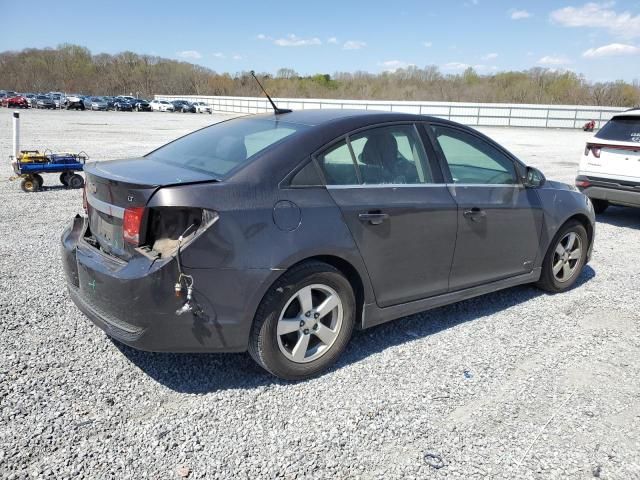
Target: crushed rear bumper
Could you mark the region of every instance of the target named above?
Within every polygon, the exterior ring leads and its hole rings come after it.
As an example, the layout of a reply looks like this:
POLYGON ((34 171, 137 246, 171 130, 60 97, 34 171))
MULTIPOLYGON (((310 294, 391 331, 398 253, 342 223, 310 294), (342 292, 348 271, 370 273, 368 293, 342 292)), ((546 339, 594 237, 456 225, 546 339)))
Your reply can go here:
POLYGON ((115 339, 134 348, 147 351, 186 352, 237 352, 246 350, 253 317, 266 285, 273 273, 269 270, 183 269, 194 278, 194 299, 201 310, 201 314, 185 313, 179 316, 176 312, 185 302, 184 296, 176 297, 174 288, 178 275, 175 258, 153 261, 141 255, 124 262, 103 253, 83 240, 87 225, 86 217, 77 216, 70 227, 64 231, 61 240, 62 260, 70 297, 79 309, 95 324, 115 339))

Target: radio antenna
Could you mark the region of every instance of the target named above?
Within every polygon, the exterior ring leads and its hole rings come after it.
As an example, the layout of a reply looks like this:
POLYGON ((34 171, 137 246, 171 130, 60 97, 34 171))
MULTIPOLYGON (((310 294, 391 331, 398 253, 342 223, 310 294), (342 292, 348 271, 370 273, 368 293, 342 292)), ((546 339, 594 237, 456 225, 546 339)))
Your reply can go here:
POLYGON ((282 109, 278 107, 277 106, 267 92, 256 76, 254 71, 252 70, 251 69, 250 73, 253 77, 265 95, 269 101, 276 115, 280 114, 289 113, 293 111, 289 109, 282 109))

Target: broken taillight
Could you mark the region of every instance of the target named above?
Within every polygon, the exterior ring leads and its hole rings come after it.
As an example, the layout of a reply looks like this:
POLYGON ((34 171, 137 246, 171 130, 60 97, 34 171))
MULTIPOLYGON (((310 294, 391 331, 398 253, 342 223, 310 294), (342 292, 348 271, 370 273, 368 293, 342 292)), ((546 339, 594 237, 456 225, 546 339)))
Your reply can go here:
POLYGON ((145 214, 145 207, 130 207, 125 209, 123 220, 123 238, 124 242, 135 246, 139 245, 143 219, 145 214))

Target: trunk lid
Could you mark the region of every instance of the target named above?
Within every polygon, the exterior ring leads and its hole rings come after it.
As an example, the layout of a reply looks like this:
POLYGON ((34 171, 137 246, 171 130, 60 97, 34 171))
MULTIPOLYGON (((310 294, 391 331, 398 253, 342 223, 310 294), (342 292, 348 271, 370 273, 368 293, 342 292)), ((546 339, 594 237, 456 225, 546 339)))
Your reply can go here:
POLYGON ((605 178, 618 179, 630 181, 640 182, 640 143, 612 140, 594 137, 588 143, 581 161, 580 169, 582 174, 605 178), (598 156, 594 155, 594 151, 598 151, 598 156))
POLYGON ((123 236, 123 221, 126 208, 144 207, 155 192, 161 187, 182 184, 216 181, 211 175, 142 157, 137 159, 109 161, 87 164, 84 169, 86 177, 86 196, 90 230, 97 244, 96 247, 107 253, 127 261, 134 252, 135 247, 125 242, 123 236))

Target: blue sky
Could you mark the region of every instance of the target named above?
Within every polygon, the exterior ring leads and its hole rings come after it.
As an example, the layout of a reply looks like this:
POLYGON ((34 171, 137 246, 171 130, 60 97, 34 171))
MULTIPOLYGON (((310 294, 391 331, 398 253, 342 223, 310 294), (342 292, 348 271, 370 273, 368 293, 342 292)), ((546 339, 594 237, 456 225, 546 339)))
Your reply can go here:
POLYGON ((26 0, 14 1, 0 0, 1 11, 21 13, 37 22, 4 22, 0 30, 0 50, 17 50, 28 47, 50 47, 66 42, 87 46, 94 53, 115 53, 125 50, 190 61, 223 72, 233 73, 249 69, 275 73, 279 67, 289 67, 302 74, 360 70, 379 72, 413 64, 421 67, 435 63, 446 73, 456 73, 471 65, 481 73, 526 69, 536 66, 558 69, 569 69, 583 74, 591 81, 640 79, 640 0, 590 2, 570 1, 511 1, 469 0, 429 1, 402 0, 398 2, 354 1, 209 1, 58 1, 54 10, 51 2, 26 0))

